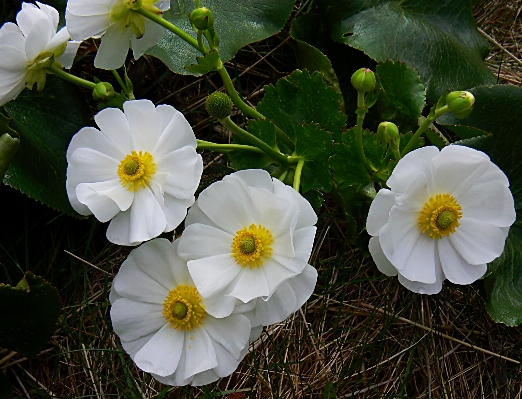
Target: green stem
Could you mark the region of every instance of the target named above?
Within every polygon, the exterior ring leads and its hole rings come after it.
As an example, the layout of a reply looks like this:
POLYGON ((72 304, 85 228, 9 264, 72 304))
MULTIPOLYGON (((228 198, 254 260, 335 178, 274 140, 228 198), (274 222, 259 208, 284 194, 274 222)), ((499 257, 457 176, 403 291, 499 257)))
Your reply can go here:
POLYGON ((375 172, 377 170, 371 166, 365 155, 364 151, 362 135, 363 135, 363 122, 366 114, 368 110, 364 105, 364 92, 358 90, 357 107, 358 107, 356 111, 357 117, 355 132, 356 135, 357 149, 359 157, 364 167, 371 173, 375 172))
POLYGON ((401 154, 402 157, 412 150, 415 145, 415 143, 420 137, 432 122, 436 120, 440 116, 445 113, 449 111, 448 105, 446 105, 438 109, 433 109, 428 116, 424 121, 419 127, 408 143, 404 149, 401 154))
POLYGON ((199 50, 204 54, 208 52, 204 45, 203 40, 202 41, 203 34, 201 31, 197 30, 197 39, 199 50))
POLYGON ((399 149, 399 142, 397 141, 393 141, 390 145, 391 149, 396 160, 398 161, 401 159, 401 155, 399 149))
POLYGON ((262 150, 263 152, 274 160, 278 162, 282 165, 287 165, 289 162, 287 157, 281 153, 277 151, 261 140, 238 126, 228 117, 227 118, 219 119, 220 122, 234 134, 239 137, 262 150))
POLYGON ((283 171, 279 176, 278 179, 283 182, 284 182, 285 179, 289 171, 289 169, 286 165, 283 171))
POLYGON ((45 68, 48 72, 53 74, 63 79, 78 85, 92 90, 96 87, 96 83, 92 82, 86 80, 71 74, 61 69, 54 66, 50 66, 45 68))
POLYGON ((305 160, 304 159, 300 159, 297 164, 295 171, 294 177, 293 188, 297 191, 299 192, 300 183, 301 175, 305 160))
POLYGON ((208 43, 211 50, 215 50, 215 46, 214 41, 208 29, 203 32, 203 33, 208 43))
POLYGON ((200 50, 199 45, 197 39, 196 39, 184 31, 168 21, 164 19, 159 15, 154 13, 151 11, 141 8, 134 12, 136 12, 153 21, 167 29, 198 50, 200 50))
POLYGON ((117 81, 120 86, 125 92, 127 95, 127 87, 119 75, 116 70, 111 70, 112 73, 114 77, 117 81))
POLYGON ((206 141, 202 140, 197 140, 197 149, 228 153, 230 151, 235 150, 239 150, 253 152, 261 154, 265 154, 260 148, 252 146, 237 144, 219 144, 206 141))

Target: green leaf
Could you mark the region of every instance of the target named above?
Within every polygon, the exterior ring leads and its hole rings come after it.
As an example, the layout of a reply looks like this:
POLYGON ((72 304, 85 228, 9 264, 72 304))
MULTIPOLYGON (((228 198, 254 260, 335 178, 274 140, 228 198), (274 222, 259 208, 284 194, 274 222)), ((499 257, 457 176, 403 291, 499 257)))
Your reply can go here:
POLYGON ((379 79, 382 90, 378 100, 378 105, 381 116, 384 120, 393 122, 404 129, 406 124, 416 123, 425 105, 425 92, 424 87, 418 74, 413 68, 401 62, 393 62, 388 60, 377 65, 376 72, 379 79))
POLYGON ((34 275, 28 271, 22 280, 16 287, 0 284, 0 346, 20 353, 28 357, 34 356, 44 349, 45 345, 54 332, 61 307, 61 301, 56 289, 40 277, 34 275))
POLYGON ((313 188, 326 192, 330 191, 332 184, 332 179, 329 169, 327 165, 327 161, 332 152, 332 135, 328 132, 324 130, 317 124, 312 123, 307 125, 296 125, 294 142, 295 144, 295 155, 303 158, 305 161, 301 177, 301 184, 302 192, 306 192, 313 188))
MULTIPOLYGON (((429 140, 431 144, 437 146, 437 148, 441 149, 451 143, 448 140, 439 129, 437 129, 432 122, 424 133, 429 140)), ((425 117, 421 116, 418 119, 418 125, 420 126, 426 119, 425 117)))
POLYGON ((318 0, 323 21, 329 28, 332 39, 339 41, 364 52, 376 61, 395 60, 404 62, 417 70, 426 86, 428 103, 434 104, 446 89, 460 90, 483 84, 494 84, 496 80, 483 61, 489 50, 487 42, 478 32, 472 16, 472 0, 442 0, 437 2, 422 0, 318 0))
POLYGON ((338 108, 343 97, 334 89, 326 85, 320 72, 314 72, 311 76, 308 71, 297 70, 287 77, 279 80, 275 87, 271 85, 265 86, 265 95, 258 105, 258 110, 269 119, 273 120, 291 139, 295 140, 297 126, 304 124, 317 123, 324 129, 332 133, 334 138, 340 138, 342 130, 346 122, 346 115, 338 108))
POLYGON ((5 133, 0 136, 0 178, 3 180, 5 173, 7 170, 10 162, 18 150, 20 146, 20 140, 17 138, 13 138, 9 133, 5 133))
POLYGON ((87 108, 83 100, 83 96, 77 87, 54 76, 48 75, 45 89, 41 92, 25 90, 20 94, 16 100, 8 103, 4 107, 5 111, 13 120, 12 124, 20 134, 21 147, 13 158, 4 178, 4 183, 18 189, 30 197, 67 214, 78 217, 78 215, 72 208, 67 197, 65 185, 67 164, 66 159, 66 150, 73 135, 84 126, 88 124, 87 108))
MULTIPOLYGON (((355 128, 352 128, 342 134, 342 144, 333 144, 333 154, 329 161, 328 165, 334 172, 334 181, 341 187, 351 186, 353 185, 361 188, 372 182, 372 178, 359 159, 355 132, 355 128)), ((366 157, 373 166, 378 169, 383 169, 386 165, 386 161, 384 158, 387 148, 386 144, 380 143, 373 132, 364 129, 363 134, 363 145, 366 157)))
POLYGON ((308 201, 312 206, 315 212, 318 213, 324 201, 323 195, 320 191, 311 189, 301 195, 303 195, 304 199, 305 197, 308 201))
MULTIPOLYGON (((268 0, 205 0, 203 5, 212 11, 215 19, 215 29, 220 38, 219 53, 223 63, 231 59, 245 45, 264 39, 280 31, 289 17, 294 5, 295 0, 280 0, 276 2, 268 0)), ((200 52, 171 32, 167 30, 165 34, 157 45, 148 50, 147 54, 153 55, 165 63, 173 72, 181 74, 198 74, 187 70, 184 67, 195 63, 196 56, 201 56, 200 52)), ((193 0, 171 1, 171 8, 163 14, 164 18, 191 35, 196 37, 189 20, 189 15, 196 5, 193 0)))
POLYGON ((507 176, 510 182, 510 188, 514 198, 517 217, 515 223, 510 229, 503 254, 489 265, 489 270, 498 273, 490 296, 487 300, 487 309, 493 320, 512 326, 522 323, 522 175, 520 171, 522 167, 522 119, 519 114, 522 107, 522 88, 515 86, 495 85, 497 86, 481 86, 470 90, 476 100, 474 109, 470 116, 464 119, 456 119, 453 115, 447 114, 442 117, 440 122, 452 129, 459 127, 466 132, 480 132, 490 134, 481 142, 486 144, 484 148, 493 162, 499 166, 507 176))
POLYGON ((219 55, 218 51, 211 51, 203 56, 198 56, 196 59, 198 64, 194 64, 186 66, 185 69, 190 72, 196 74, 205 74, 211 71, 217 71, 222 65, 219 55))
MULTIPOLYGON (((292 21, 290 33, 291 37, 295 39, 297 43, 297 55, 300 68, 309 70, 311 72, 318 71, 322 73, 327 83, 333 87, 341 94, 339 81, 330 61, 328 57, 317 48, 312 45, 315 41, 323 39, 319 36, 326 36, 325 30, 319 30, 319 35, 317 29, 322 23, 318 14, 305 14, 292 21)), ((341 99, 340 109, 344 111, 344 100, 341 99)))
MULTIPOLYGON (((244 151, 232 151, 230 155, 231 165, 235 170, 252 169, 265 169, 272 163, 272 159, 265 155, 244 151)), ((272 147, 276 145, 276 138, 275 125, 270 120, 249 120, 247 127, 247 131, 267 144, 272 147)), ((235 136, 234 137, 234 143, 248 145, 251 144, 235 136)))

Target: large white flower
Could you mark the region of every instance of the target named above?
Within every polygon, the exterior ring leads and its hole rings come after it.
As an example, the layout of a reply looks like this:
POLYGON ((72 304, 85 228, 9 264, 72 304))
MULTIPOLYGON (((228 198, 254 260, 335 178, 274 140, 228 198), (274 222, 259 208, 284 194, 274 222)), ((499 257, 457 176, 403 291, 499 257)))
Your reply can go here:
POLYGON ((283 282, 303 272, 307 266, 315 237, 317 217, 310 204, 294 189, 271 177, 265 170, 243 170, 224 177, 222 181, 214 183, 204 190, 189 211, 184 232, 180 241, 179 255, 187 261, 190 273, 201 295, 207 299, 223 302, 218 313, 212 313, 217 317, 229 315, 237 304, 236 298, 245 303, 261 297, 270 297, 283 282))
POLYGON ((439 151, 436 147, 430 146, 413 151, 400 160, 387 182, 389 189, 381 189, 370 206, 367 222, 367 231, 371 236, 369 250, 379 270, 389 276, 397 275, 401 284, 412 291, 425 294, 434 294, 439 292, 445 279, 457 284, 469 284, 482 277, 487 270, 487 263, 492 261, 502 253, 509 228, 515 219, 514 203, 506 175, 482 152, 464 146, 450 145, 439 151))
POLYGON ((247 352, 251 327, 247 316, 235 313, 219 320, 208 314, 207 308, 213 305, 200 296, 188 272, 186 264, 177 254, 178 240, 173 243, 165 239, 154 239, 133 250, 121 267, 113 282, 110 296, 112 325, 124 348, 140 369, 150 373, 161 382, 170 385, 202 385, 210 383, 233 372, 247 352))
POLYGON ((16 98, 25 87, 32 88, 36 82, 38 90, 42 90, 46 79, 46 72, 44 68, 53 65, 62 65, 67 68, 71 67, 77 50, 80 43, 71 41, 66 27, 57 32, 59 17, 58 13, 53 7, 37 2, 36 5, 23 2, 21 11, 16 16, 17 24, 11 23, 5 23, 0 30, 0 106, 16 98))
POLYGON ((66 187, 71 205, 81 215, 93 215, 103 223, 112 219, 107 231, 107 237, 111 242, 122 245, 136 245, 177 227, 184 220, 188 207, 195 201, 194 194, 199 184, 203 168, 201 156, 195 152, 197 142, 190 125, 181 113, 167 105, 154 106, 150 100, 136 100, 123 103, 124 112, 114 108, 104 109, 95 116, 95 121, 100 130, 92 127, 84 127, 73 137, 67 152, 68 167, 66 187))
POLYGON ((106 69, 117 69, 124 64, 129 48, 132 48, 135 60, 141 57, 144 52, 159 42, 165 33, 164 28, 139 14, 135 11, 141 8, 160 14, 170 8, 170 0, 69 0, 67 3, 66 20, 69 31, 75 40, 85 40, 91 37, 103 37, 95 59, 94 64, 97 68, 106 69))

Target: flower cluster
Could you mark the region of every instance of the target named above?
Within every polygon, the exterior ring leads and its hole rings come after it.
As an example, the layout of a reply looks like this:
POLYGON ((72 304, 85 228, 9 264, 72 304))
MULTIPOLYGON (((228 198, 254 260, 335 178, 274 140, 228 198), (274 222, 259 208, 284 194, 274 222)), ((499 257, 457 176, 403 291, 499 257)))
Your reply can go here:
POLYGON ((507 177, 484 153, 464 146, 452 145, 439 150, 431 145, 408 153, 397 165, 387 182, 389 189, 381 189, 372 203, 367 220, 367 231, 371 236, 369 250, 379 270, 389 276, 398 275, 399 282, 408 289, 423 294, 434 294, 439 292, 445 279, 457 284, 469 284, 482 277, 487 270, 487 264, 502 254, 509 227, 514 223, 516 215, 507 177))
POLYGON ((164 239, 151 240, 132 251, 114 280, 110 298, 112 305, 111 316, 115 332, 119 335, 122 345, 141 369, 150 373, 161 382, 172 385, 201 385, 210 383, 233 372, 247 352, 249 341, 256 339, 264 326, 281 321, 300 308, 313 292, 317 277, 317 271, 307 263, 312 249, 317 218, 309 203, 299 193, 260 170, 245 170, 229 175, 205 189, 191 208, 186 220, 187 226, 181 238, 171 243, 164 239))
POLYGON ((25 87, 32 88, 36 82, 38 90, 42 90, 46 80, 46 72, 45 68, 55 64, 61 65, 67 68, 71 67, 80 42, 70 41, 70 36, 66 26, 57 32, 59 17, 57 10, 48 5, 36 2, 36 5, 23 2, 21 11, 16 16, 17 24, 11 23, 5 23, 0 30, 0 77, 0 106, 16 98, 25 87))

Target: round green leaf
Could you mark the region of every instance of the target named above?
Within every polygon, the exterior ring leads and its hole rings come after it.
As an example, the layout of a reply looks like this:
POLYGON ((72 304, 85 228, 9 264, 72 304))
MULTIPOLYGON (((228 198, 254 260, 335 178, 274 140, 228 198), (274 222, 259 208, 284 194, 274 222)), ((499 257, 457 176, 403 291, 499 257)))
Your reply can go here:
POLYGON ((331 38, 363 51, 377 61, 383 61, 387 59, 398 60, 414 67, 419 73, 427 89, 427 99, 430 104, 434 104, 446 89, 457 90, 465 89, 482 84, 492 84, 496 82, 494 75, 488 70, 483 61, 489 50, 488 42, 478 33, 472 14, 472 0, 443 0, 439 1, 413 0, 356 0, 352 1, 340 0, 319 0, 323 21, 329 28, 331 38))
POLYGON ((15 101, 11 101, 4 106, 6 113, 13 119, 12 124, 20 135, 20 148, 14 156, 4 177, 4 183, 18 189, 28 196, 41 202, 55 209, 74 216, 79 216, 70 205, 65 187, 67 163, 66 158, 66 152, 70 141, 73 135, 86 125, 88 120, 87 109, 81 93, 77 87, 54 76, 48 75, 45 89, 41 92, 24 90, 15 101))
MULTIPOLYGON (((205 0, 203 5, 212 11, 215 19, 215 29, 220 38, 219 52, 222 62, 230 60, 243 46, 266 38, 280 31, 289 17, 294 5, 295 0, 279 0, 275 2, 268 0, 205 0)), ((188 70, 184 67, 196 63, 196 56, 201 56, 200 52, 171 32, 166 30, 165 35, 157 45, 148 50, 147 54, 153 55, 165 63, 173 72, 181 74, 192 74, 199 75, 203 71, 199 69, 188 70)), ((194 37, 196 36, 190 24, 189 15, 196 5, 193 0, 171 1, 171 8, 164 13, 163 17, 194 37)))

